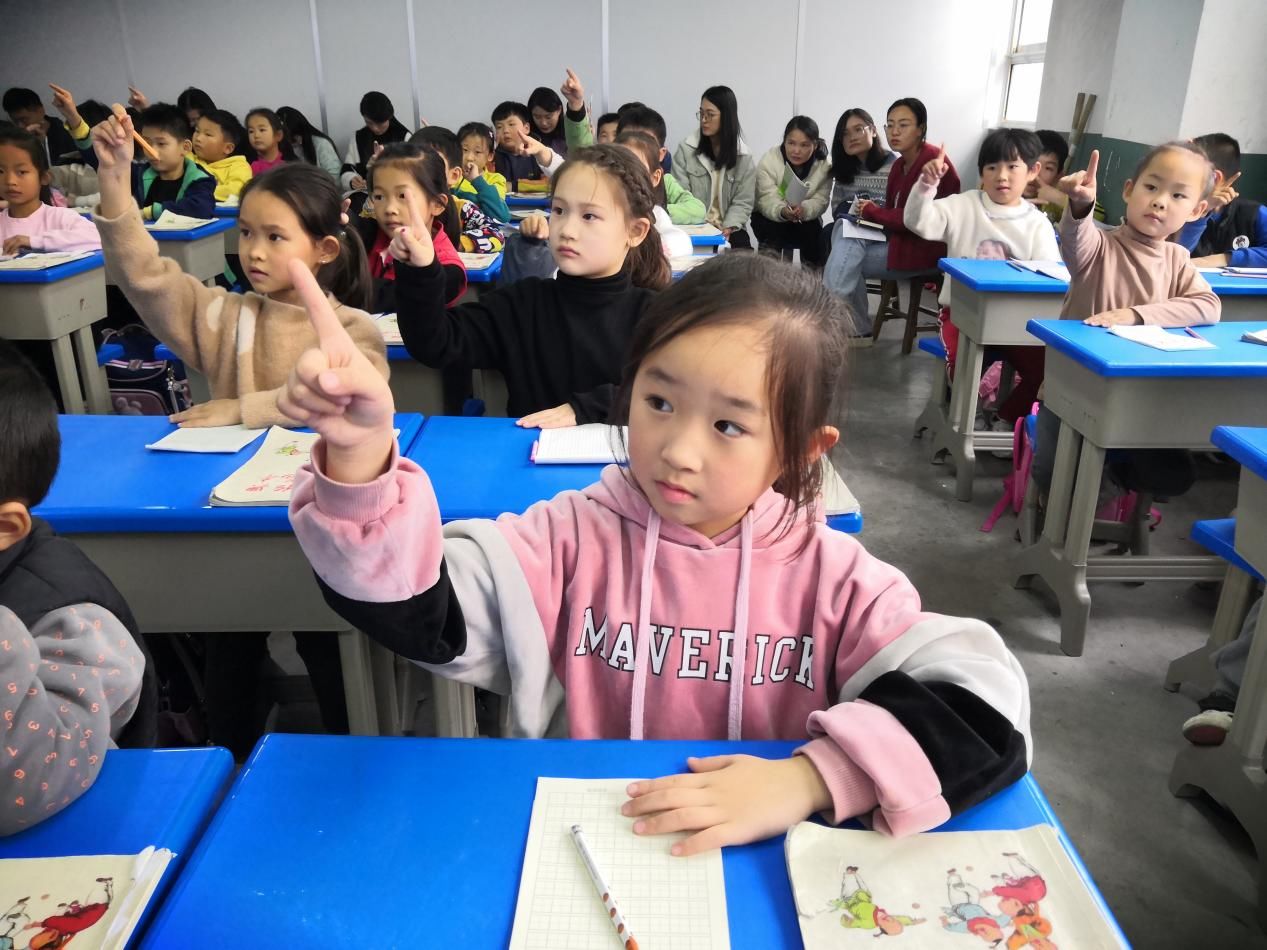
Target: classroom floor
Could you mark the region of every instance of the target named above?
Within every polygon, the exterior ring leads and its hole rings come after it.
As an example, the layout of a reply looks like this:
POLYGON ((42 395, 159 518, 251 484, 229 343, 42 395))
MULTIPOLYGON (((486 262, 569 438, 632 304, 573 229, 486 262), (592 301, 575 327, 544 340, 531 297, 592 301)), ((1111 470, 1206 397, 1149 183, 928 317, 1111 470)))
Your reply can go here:
MULTIPOLYGON (((1019 550, 1011 518, 1002 519, 991 535, 977 530, 998 497, 1007 460, 978 459, 978 482, 973 503, 955 501, 952 469, 928 464, 926 443, 911 439, 911 425, 929 396, 930 356, 900 354, 900 329, 894 321, 874 348, 853 350, 848 412, 844 436, 842 473, 865 511, 863 541, 871 552, 906 571, 931 611, 982 617, 999 629, 1029 675, 1033 708, 1034 772, 1132 944, 1142 948, 1234 947, 1267 949, 1267 939, 1255 923, 1257 862, 1244 832, 1209 800, 1175 799, 1167 790, 1168 771, 1182 740, 1179 727, 1196 709, 1193 696, 1163 691, 1161 682, 1169 661, 1202 643, 1207 634, 1218 593, 1188 584, 1096 585, 1085 655, 1074 659, 1060 652, 1058 622, 1046 596, 1011 588, 1008 560, 1019 550)), ((1199 483, 1189 494, 1162 507, 1163 521, 1151 540, 1156 553, 1197 551, 1185 535, 1194 519, 1226 516, 1236 503, 1236 467, 1203 461, 1199 483)), ((297 701, 282 707, 277 728, 299 731, 310 727, 316 707, 297 701)), ((287 638, 274 653, 288 673, 302 671, 287 638)))

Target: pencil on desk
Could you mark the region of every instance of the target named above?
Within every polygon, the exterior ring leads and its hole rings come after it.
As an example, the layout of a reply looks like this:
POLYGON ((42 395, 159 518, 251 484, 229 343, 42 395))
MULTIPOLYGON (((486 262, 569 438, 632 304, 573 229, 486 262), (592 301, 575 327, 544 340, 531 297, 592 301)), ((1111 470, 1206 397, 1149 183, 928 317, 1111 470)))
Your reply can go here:
POLYGON ((639 950, 638 944, 617 906, 613 895, 594 859, 588 847, 580 824, 572 824, 571 829, 572 839, 591 880, 602 901, 612 923, 626 950, 639 950))

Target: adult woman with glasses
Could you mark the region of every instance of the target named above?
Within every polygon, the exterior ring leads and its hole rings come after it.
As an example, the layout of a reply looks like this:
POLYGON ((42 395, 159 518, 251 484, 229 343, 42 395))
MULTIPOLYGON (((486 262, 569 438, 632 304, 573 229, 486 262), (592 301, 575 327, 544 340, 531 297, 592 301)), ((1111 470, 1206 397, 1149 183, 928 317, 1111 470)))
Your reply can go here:
POLYGON ((732 248, 751 248, 751 241, 745 228, 751 216, 755 202, 755 166, 750 151, 741 136, 736 96, 728 86, 714 86, 705 90, 697 114, 699 125, 678 147, 674 154, 674 177, 706 205, 707 221, 723 231, 732 248))
MULTIPOLYGON (((907 230, 903 223, 903 210, 910 192, 925 164, 938 155, 938 149, 927 143, 927 111, 920 99, 902 98, 889 107, 884 131, 890 148, 898 153, 898 159, 890 164, 883 200, 859 194, 857 212, 860 219, 882 225, 886 240, 880 241, 844 236, 839 225, 833 233, 832 247, 824 273, 824 284, 851 304, 855 322, 854 331, 860 338, 870 338, 873 321, 867 301, 866 280, 870 278, 896 278, 936 268, 937 260, 947 252, 944 243, 927 241, 907 230)), ((956 171, 947 159, 948 168, 937 189, 937 198, 960 192, 960 182, 956 171)), ((849 210, 848 205, 842 209, 833 193, 833 207, 838 218, 849 210)), ((847 136, 851 119, 842 116, 847 136)), ((841 139, 838 125, 837 142, 841 139)))

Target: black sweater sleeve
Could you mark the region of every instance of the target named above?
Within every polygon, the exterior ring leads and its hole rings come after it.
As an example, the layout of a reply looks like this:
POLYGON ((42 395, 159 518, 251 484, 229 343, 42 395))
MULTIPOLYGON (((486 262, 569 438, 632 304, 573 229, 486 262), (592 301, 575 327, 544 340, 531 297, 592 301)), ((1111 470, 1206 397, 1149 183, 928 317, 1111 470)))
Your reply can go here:
POLYGON ((508 346, 507 336, 513 323, 515 305, 510 293, 502 290, 480 295, 480 299, 451 308, 446 307, 447 282, 445 268, 436 260, 426 267, 418 268, 398 261, 395 265, 396 301, 399 325, 404 345, 414 359, 432 368, 504 369, 508 346))
POLYGON ((574 393, 568 401, 576 416, 577 424, 600 423, 607 423, 614 403, 617 387, 613 384, 604 384, 586 392, 574 393))
POLYGON ((347 598, 334 591, 317 575, 318 585, 328 605, 355 628, 394 652, 409 659, 432 664, 444 664, 463 654, 466 646, 466 628, 460 605, 449 578, 446 564, 442 561, 437 582, 431 588, 403 601, 391 603, 372 603, 347 598))

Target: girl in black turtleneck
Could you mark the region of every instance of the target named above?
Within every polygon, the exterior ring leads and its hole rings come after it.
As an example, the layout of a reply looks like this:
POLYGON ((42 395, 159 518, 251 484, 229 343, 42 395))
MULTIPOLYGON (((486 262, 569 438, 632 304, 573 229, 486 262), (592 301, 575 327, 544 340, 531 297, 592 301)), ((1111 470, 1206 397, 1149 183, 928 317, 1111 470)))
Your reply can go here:
POLYGON ((559 270, 555 278, 526 278, 482 296, 477 301, 446 309, 444 275, 427 234, 401 228, 389 248, 394 257, 399 325, 405 346, 414 358, 433 368, 496 369, 506 378, 509 411, 523 426, 547 428, 606 421, 633 328, 655 291, 667 286, 672 276, 654 229, 654 193, 644 165, 627 149, 603 144, 579 150, 554 174, 549 221, 549 246, 559 270))

